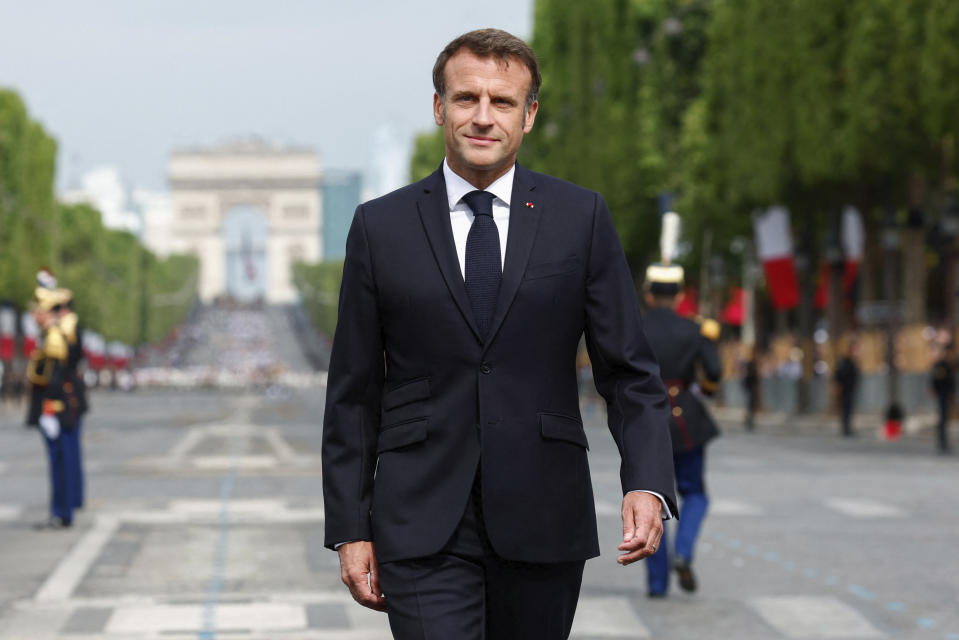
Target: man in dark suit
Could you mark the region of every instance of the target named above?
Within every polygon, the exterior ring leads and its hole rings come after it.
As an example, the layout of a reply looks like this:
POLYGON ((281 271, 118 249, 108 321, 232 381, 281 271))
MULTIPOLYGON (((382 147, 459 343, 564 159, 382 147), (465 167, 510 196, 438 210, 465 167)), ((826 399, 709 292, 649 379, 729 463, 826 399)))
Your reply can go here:
POLYGON ((343 580, 361 605, 387 611, 395 638, 425 638, 554 640, 569 637, 585 560, 600 554, 585 435, 579 411, 575 363, 580 337, 585 333, 598 389, 608 403, 609 427, 621 453, 624 534, 618 562, 626 566, 656 551, 664 519, 675 512, 668 400, 642 327, 633 281, 607 207, 600 195, 516 165, 516 152, 535 119, 540 76, 535 55, 525 43, 505 32, 488 29, 465 34, 447 45, 434 66, 434 116, 445 135, 446 161, 431 177, 358 207, 348 238, 338 319, 329 373, 323 444, 323 472, 327 546, 338 549, 343 580))

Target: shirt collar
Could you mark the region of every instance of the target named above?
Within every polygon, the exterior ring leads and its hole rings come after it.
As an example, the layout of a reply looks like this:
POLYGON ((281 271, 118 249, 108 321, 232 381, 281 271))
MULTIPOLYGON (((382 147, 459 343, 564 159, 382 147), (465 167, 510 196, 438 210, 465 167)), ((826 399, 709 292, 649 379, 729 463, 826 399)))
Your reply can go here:
MULTIPOLYGON (((466 194, 478 189, 462 177, 455 173, 444 158, 443 169, 450 211, 452 211, 466 194)), ((515 162, 506 173, 487 187, 485 191, 492 193, 509 208, 515 171, 515 162)))

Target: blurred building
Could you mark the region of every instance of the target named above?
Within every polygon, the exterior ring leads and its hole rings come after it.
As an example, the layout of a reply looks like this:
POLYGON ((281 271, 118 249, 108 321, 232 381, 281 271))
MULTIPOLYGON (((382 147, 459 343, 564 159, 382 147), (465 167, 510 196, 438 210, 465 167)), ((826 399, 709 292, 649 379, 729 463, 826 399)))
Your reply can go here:
POLYGON ((356 207, 361 203, 362 175, 359 171, 329 171, 324 174, 322 193, 322 198, 324 219, 323 232, 323 256, 325 260, 344 259, 346 240, 356 207))
POLYGON ((107 228, 131 232, 139 237, 143 230, 143 221, 139 211, 129 205, 128 190, 121 177, 119 170, 112 166, 100 166, 87 172, 80 178, 80 186, 65 190, 60 196, 61 201, 70 204, 89 204, 100 211, 103 223, 107 228))
POLYGON ((270 303, 285 304, 297 299, 290 268, 296 260, 317 261, 323 258, 323 208, 320 196, 322 174, 318 156, 312 149, 276 147, 259 140, 246 140, 218 146, 180 150, 171 154, 168 169, 172 215, 169 228, 169 249, 176 253, 187 252, 196 254, 200 260, 200 298, 206 303, 225 295, 241 301, 263 300, 270 303))

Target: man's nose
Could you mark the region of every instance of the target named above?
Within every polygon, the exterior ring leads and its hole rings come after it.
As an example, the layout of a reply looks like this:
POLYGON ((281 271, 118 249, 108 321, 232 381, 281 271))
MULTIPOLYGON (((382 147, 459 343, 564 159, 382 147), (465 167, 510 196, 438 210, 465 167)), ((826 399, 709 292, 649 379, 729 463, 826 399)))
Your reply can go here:
POLYGON ((493 125, 491 101, 487 98, 483 98, 479 100, 476 110, 475 109, 473 116, 473 122, 476 126, 487 127, 493 125))

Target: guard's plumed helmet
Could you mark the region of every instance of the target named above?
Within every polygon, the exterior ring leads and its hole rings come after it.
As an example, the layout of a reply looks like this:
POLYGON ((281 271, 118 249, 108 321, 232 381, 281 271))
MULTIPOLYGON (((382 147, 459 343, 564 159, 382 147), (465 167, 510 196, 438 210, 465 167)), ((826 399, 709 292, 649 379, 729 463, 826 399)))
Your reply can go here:
POLYGON ((662 218, 662 227, 660 241, 661 261, 650 265, 646 270, 645 287, 650 294, 668 296, 677 295, 684 285, 684 271, 682 267, 671 263, 676 256, 679 236, 680 218, 676 212, 666 212, 662 218))
POLYGON ((51 289, 40 286, 35 289, 34 296, 34 303, 36 308, 41 311, 50 311, 65 304, 70 300, 71 296, 69 291, 65 289, 51 289))

